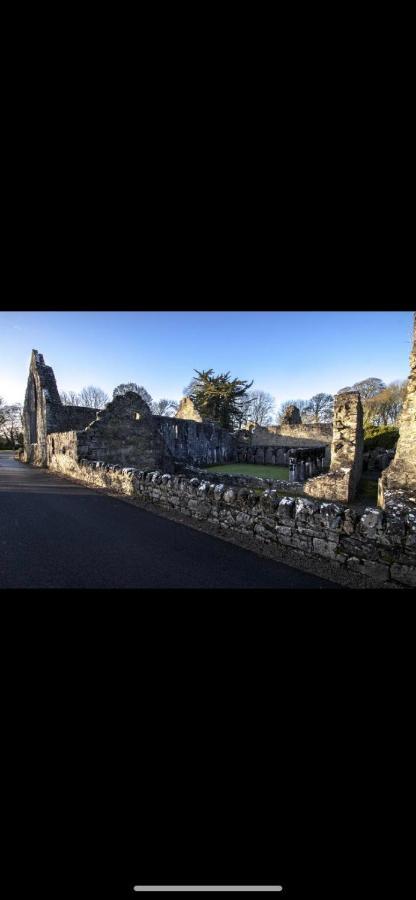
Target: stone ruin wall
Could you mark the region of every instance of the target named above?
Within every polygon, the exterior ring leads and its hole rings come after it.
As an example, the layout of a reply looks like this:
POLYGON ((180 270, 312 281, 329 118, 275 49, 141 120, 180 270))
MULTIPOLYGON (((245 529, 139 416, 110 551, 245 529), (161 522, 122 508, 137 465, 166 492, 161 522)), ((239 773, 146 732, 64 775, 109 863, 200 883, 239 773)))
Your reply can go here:
POLYGON ((180 402, 178 409, 175 416, 176 419, 184 419, 198 422, 202 422, 202 418, 196 409, 194 404, 190 397, 184 397, 180 402))
POLYGON ((103 488, 129 497, 139 504, 151 504, 158 508, 203 522, 220 536, 233 535, 243 538, 246 546, 253 549, 265 545, 281 559, 281 552, 290 551, 290 562, 312 558, 325 560, 335 580, 348 581, 352 572, 360 587, 407 588, 416 587, 416 511, 401 510, 397 513, 368 508, 361 516, 354 509, 331 502, 314 501, 304 497, 279 496, 276 490, 254 491, 194 477, 111 465, 101 461, 68 459, 68 453, 55 455, 52 468, 94 487, 103 488))
MULTIPOLYGON (((331 445, 333 433, 333 424, 295 424, 283 423, 278 426, 256 427, 250 432, 240 433, 238 440, 240 445, 255 449, 263 447, 274 448, 283 448, 287 451, 292 448, 320 447, 325 446, 325 467, 329 467, 331 455, 331 445)), ((278 456, 280 465, 288 465, 288 462, 280 462, 281 457, 278 456)))
POLYGON ((69 458, 100 459, 106 463, 127 466, 160 467, 166 472, 173 472, 177 463, 201 465, 208 465, 233 459, 234 447, 233 436, 212 424, 154 416, 140 396, 133 392, 116 398, 103 410, 98 412, 96 419, 83 430, 70 429, 66 432, 51 433, 48 437, 47 465, 51 465, 54 456, 69 453, 69 458))
POLYGON ((28 380, 23 409, 23 427, 24 445, 22 457, 24 461, 37 466, 47 466, 47 435, 53 432, 64 431, 74 428, 83 428, 95 417, 97 410, 89 408, 66 406, 62 404, 59 394, 53 369, 45 364, 43 355, 33 350, 31 356, 28 380))
POLYGON ((165 442, 176 462, 193 464, 197 466, 220 464, 235 461, 235 440, 234 435, 221 428, 213 423, 206 421, 189 420, 155 416, 159 428, 165 442))
POLYGON ((389 504, 404 503, 416 503, 416 312, 414 315, 412 344, 410 356, 410 373, 408 378, 404 402, 399 424, 399 437, 394 458, 379 480, 378 489, 378 504, 384 508, 389 504))
POLYGON ((52 368, 45 365, 43 356, 34 350, 32 354, 24 407, 24 444, 23 461, 42 466, 50 465, 53 454, 67 452, 91 459, 98 457, 112 464, 154 466, 172 473, 176 462, 203 465, 234 461, 235 436, 209 422, 202 422, 190 398, 184 398, 176 418, 153 416, 145 401, 135 393, 114 400, 103 410, 62 405, 52 368), (191 419, 182 418, 186 413, 191 419))
POLYGON ((169 472, 174 471, 174 462, 172 456, 161 435, 158 427, 157 418, 153 416, 146 402, 137 393, 129 392, 116 398, 103 410, 99 411, 95 420, 82 430, 51 434, 48 438, 48 464, 55 466, 54 457, 67 454, 77 462, 79 458, 94 459, 99 458, 109 464, 131 465, 158 466, 169 472))
MULTIPOLYGON (((152 416, 146 404, 135 394, 119 398, 102 411, 65 407, 58 402, 56 384, 52 371, 34 350, 25 403, 25 444, 36 435, 37 440, 29 443, 34 461, 92 485, 129 495, 139 502, 152 503, 207 522, 221 534, 227 531, 241 535, 255 546, 258 541, 280 550, 286 547, 303 557, 322 557, 339 573, 351 571, 362 579, 362 586, 416 587, 416 503, 386 504, 386 510, 367 508, 361 517, 355 510, 319 500, 323 498, 350 503, 361 475, 363 441, 361 400, 351 392, 337 396, 335 404, 331 470, 328 474, 309 479, 304 486, 293 482, 293 494, 303 487, 305 494, 319 498, 280 496, 276 489, 261 491, 227 485, 215 478, 213 482, 174 473, 176 455, 184 462, 197 458, 200 464, 219 460, 212 453, 220 454, 222 462, 234 458, 242 446, 257 451, 261 447, 265 460, 268 444, 257 442, 264 437, 277 441, 269 446, 279 448, 283 429, 289 429, 290 439, 299 429, 308 435, 306 448, 324 451, 332 426, 287 426, 257 430, 257 436, 250 433, 248 444, 209 423, 152 416), (53 432, 53 428, 71 420, 75 428, 53 432), (78 423, 85 414, 89 422, 79 430, 78 423), (134 468, 139 456, 142 469, 134 468), (91 413, 98 417, 91 423, 91 413)), ((382 474, 388 489, 406 487, 407 499, 415 484, 415 350, 413 345, 409 383, 400 432, 402 443, 397 466, 392 465, 382 474)), ((301 448, 289 448, 298 464, 302 457, 301 448)), ((303 438, 298 432, 296 444, 303 438)))
POLYGON ((300 411, 296 405, 290 404, 286 409, 283 416, 281 425, 291 425, 289 426, 297 425, 301 425, 302 421, 300 411))
MULTIPOLYGON (((288 422, 280 427, 258 428, 241 436, 229 433, 212 422, 202 420, 190 397, 183 398, 175 418, 152 415, 146 404, 138 403, 137 395, 133 395, 125 406, 112 402, 103 410, 63 405, 60 399, 53 370, 45 364, 42 355, 33 350, 24 409, 24 461, 43 466, 49 465, 53 446, 60 446, 62 442, 56 440, 58 434, 77 434, 76 441, 79 455, 90 459, 98 457, 111 464, 157 466, 173 472, 174 463, 201 466, 231 462, 250 462, 290 467, 293 462, 293 443, 297 448, 314 447, 309 464, 315 470, 315 461, 321 454, 315 450, 328 442, 328 426, 304 426, 299 423, 300 417, 296 407, 289 411, 288 422), (47 435, 55 435, 55 441, 47 443, 47 435)), ((291 482, 299 476, 292 471, 291 482)), ((298 474, 304 471, 299 464, 298 474)))
POLYGON ((306 482, 304 490, 306 495, 318 498, 337 500, 347 504, 353 500, 362 474, 363 462, 364 435, 363 428, 363 411, 359 392, 345 392, 336 395, 335 400, 330 472, 325 475, 321 475, 306 482))

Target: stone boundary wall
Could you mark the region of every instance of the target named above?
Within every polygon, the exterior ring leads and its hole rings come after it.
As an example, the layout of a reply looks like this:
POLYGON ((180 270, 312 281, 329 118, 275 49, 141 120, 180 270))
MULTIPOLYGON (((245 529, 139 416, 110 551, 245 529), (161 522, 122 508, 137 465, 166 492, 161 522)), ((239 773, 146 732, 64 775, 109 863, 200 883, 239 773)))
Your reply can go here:
POLYGON ((247 488, 227 487, 224 482, 215 484, 209 480, 169 474, 158 471, 149 472, 109 465, 99 461, 83 460, 79 463, 68 454, 57 453, 52 461, 51 469, 81 480, 88 484, 132 497, 138 501, 153 504, 161 509, 172 510, 214 526, 220 535, 228 532, 242 535, 252 540, 254 549, 260 543, 288 548, 302 557, 322 558, 341 574, 348 571, 361 578, 363 586, 402 587, 416 587, 416 508, 398 504, 386 514, 385 510, 368 508, 361 516, 351 508, 301 497, 281 497, 271 489, 258 494, 247 488))
POLYGON ((235 452, 235 438, 233 434, 208 421, 201 422, 180 418, 153 416, 154 421, 158 427, 165 443, 175 461, 197 465, 221 463, 226 463, 234 460, 235 452))
POLYGON ((307 424, 293 425, 283 423, 279 426, 256 427, 246 435, 240 433, 239 442, 240 446, 252 447, 253 451, 261 447, 289 448, 294 447, 310 447, 320 445, 325 445, 325 465, 329 467, 331 456, 331 446, 333 435, 333 427, 331 423, 319 424, 307 424))

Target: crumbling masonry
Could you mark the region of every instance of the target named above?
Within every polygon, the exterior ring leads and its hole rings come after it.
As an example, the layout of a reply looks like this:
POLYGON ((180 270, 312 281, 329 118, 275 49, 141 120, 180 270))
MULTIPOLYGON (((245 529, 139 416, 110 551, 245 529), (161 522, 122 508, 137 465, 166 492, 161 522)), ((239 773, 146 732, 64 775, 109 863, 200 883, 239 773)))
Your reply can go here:
POLYGON ((363 431, 363 411, 359 392, 347 392, 336 395, 335 401, 333 435, 330 471, 325 475, 321 475, 306 482, 304 489, 305 494, 317 498, 336 500, 347 503, 353 500, 362 474, 364 438, 363 431))
POLYGON ((53 370, 45 364, 42 354, 33 349, 24 406, 24 445, 23 460, 37 466, 50 466, 56 454, 71 460, 100 458, 108 463, 129 466, 157 467, 172 473, 176 463, 203 465, 226 462, 234 458, 234 436, 213 423, 189 419, 153 416, 147 404, 138 394, 131 392, 116 398, 102 410, 63 405, 60 399, 53 370))
POLYGON ((87 408, 63 405, 59 395, 53 369, 45 364, 43 355, 33 350, 31 356, 29 374, 23 410, 24 461, 39 466, 47 466, 47 435, 53 432, 65 431, 78 428, 85 428, 95 417, 97 410, 87 408))
POLYGON ((381 507, 394 506, 400 503, 416 503, 416 313, 414 313, 413 334, 410 358, 410 372, 407 384, 406 393, 399 425, 399 438, 394 459, 383 473, 379 480, 378 491, 378 502, 381 507))
MULTIPOLYGON (((265 429, 255 429, 250 433, 233 435, 208 422, 191 419, 153 416, 144 400, 133 392, 116 398, 103 410, 64 406, 60 400, 53 372, 36 350, 32 354, 24 408, 24 460, 36 465, 45 466, 95 486, 126 494, 139 503, 148 503, 206 522, 212 528, 242 536, 249 545, 267 544, 279 554, 287 548, 301 557, 322 557, 338 574, 352 572, 359 577, 360 585, 375 584, 385 587, 416 587, 416 438, 415 415, 416 361, 414 332, 408 388, 401 421, 398 451, 393 464, 382 474, 380 497, 385 509, 366 509, 363 515, 345 505, 353 498, 362 469, 362 407, 357 393, 340 394, 336 399, 334 425, 308 426, 287 423, 265 429), (250 485, 224 484, 225 478, 190 477, 175 470, 178 464, 201 466, 240 459, 243 454, 248 461, 281 463, 282 456, 290 464, 292 483, 276 482, 271 490, 251 491, 250 485), (312 477, 324 462, 332 436, 332 466, 329 474, 312 477), (297 496, 302 492, 314 497, 342 501, 342 505, 296 496, 282 496, 287 487, 297 496)), ((181 412, 192 410, 183 403, 181 412)))
POLYGON ((281 425, 233 434, 208 421, 203 421, 189 396, 182 399, 176 417, 154 416, 143 399, 133 392, 117 397, 102 410, 63 405, 60 399, 53 370, 45 364, 42 354, 33 349, 24 407, 24 460, 38 466, 50 466, 55 455, 67 456, 66 467, 71 460, 98 458, 111 465, 156 467, 172 473, 178 465, 206 466, 217 463, 240 462, 286 466, 290 469, 290 481, 297 483, 321 471, 328 458, 332 427, 328 425, 303 425, 297 407, 288 410, 287 421, 281 425))

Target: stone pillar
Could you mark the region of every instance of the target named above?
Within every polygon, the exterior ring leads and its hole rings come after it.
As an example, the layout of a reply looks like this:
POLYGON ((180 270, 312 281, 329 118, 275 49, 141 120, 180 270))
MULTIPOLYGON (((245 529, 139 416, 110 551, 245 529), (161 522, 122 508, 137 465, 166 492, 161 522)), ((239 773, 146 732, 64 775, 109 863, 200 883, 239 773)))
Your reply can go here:
POLYGON ((410 373, 408 378, 405 398, 399 424, 399 438, 394 459, 383 472, 378 483, 378 504, 384 508, 388 502, 394 502, 394 495, 401 491, 400 499, 405 501, 411 498, 416 498, 416 312, 414 314, 412 345, 410 356, 410 373))
POLYGON ((362 473, 364 440, 363 435, 363 412, 359 392, 346 392, 336 395, 335 402, 333 426, 333 438, 331 452, 331 466, 328 474, 318 476, 307 481, 304 490, 306 495, 329 500, 337 500, 348 504, 353 499, 362 473))
POLYGON ((265 450, 264 456, 264 460, 265 464, 271 465, 275 462, 274 461, 273 455, 274 456, 272 447, 266 447, 265 450))
POLYGON ((305 463, 305 478, 307 479, 311 477, 313 477, 316 472, 316 469, 314 461, 312 458, 308 458, 305 463))
POLYGON ((292 483, 298 480, 297 477, 297 464, 296 451, 292 449, 289 453, 289 482, 292 483))

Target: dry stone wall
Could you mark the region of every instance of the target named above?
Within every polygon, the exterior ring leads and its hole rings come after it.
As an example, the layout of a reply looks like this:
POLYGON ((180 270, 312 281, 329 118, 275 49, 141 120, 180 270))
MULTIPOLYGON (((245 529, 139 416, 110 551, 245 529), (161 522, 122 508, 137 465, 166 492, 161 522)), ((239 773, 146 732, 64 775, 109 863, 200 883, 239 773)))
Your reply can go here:
POLYGON ((193 519, 207 522, 217 530, 219 535, 229 533, 244 536, 255 547, 261 544, 270 545, 270 549, 289 548, 294 555, 325 560, 334 573, 351 573, 359 577, 361 586, 400 587, 416 587, 416 506, 387 514, 382 509, 367 508, 362 516, 349 507, 345 508, 335 503, 320 502, 302 497, 281 497, 275 490, 265 490, 260 494, 247 488, 237 488, 218 482, 157 471, 148 471, 82 459, 79 463, 67 454, 56 453, 51 464, 51 468, 91 485, 129 496, 138 502, 150 503, 163 510, 176 511, 193 519))

